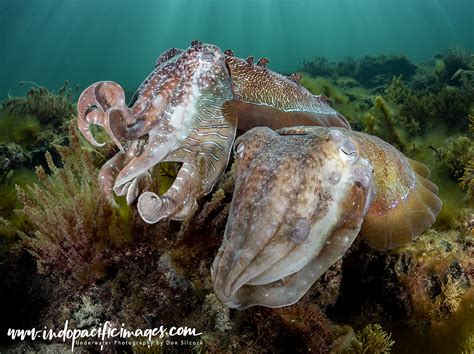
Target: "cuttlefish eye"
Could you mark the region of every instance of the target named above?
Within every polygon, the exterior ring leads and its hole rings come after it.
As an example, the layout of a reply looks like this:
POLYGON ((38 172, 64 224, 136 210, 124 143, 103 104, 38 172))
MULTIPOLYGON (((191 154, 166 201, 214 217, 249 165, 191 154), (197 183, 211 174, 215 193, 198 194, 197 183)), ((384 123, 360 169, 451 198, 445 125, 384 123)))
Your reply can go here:
POLYGON ((355 146, 350 140, 345 140, 344 143, 339 146, 339 154, 342 160, 352 164, 353 163, 358 159, 358 157, 357 150, 355 146))
POLYGON ((209 62, 213 62, 215 59, 215 57, 213 53, 207 52, 202 52, 204 53, 200 53, 198 57, 200 61, 209 62))
POLYGON ((243 156, 244 151, 245 147, 243 143, 238 143, 234 145, 234 153, 237 157, 237 158, 241 159, 243 156))

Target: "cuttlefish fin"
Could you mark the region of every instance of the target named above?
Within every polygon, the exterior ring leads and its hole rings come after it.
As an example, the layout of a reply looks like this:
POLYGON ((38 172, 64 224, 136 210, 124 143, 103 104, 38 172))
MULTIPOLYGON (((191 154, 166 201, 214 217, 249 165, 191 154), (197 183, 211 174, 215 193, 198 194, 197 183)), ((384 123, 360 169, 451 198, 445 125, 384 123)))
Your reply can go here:
POLYGON ((425 178, 428 178, 430 175, 430 171, 428 167, 424 164, 418 161, 408 158, 407 159, 408 161, 413 170, 419 175, 425 178))
MULTIPOLYGON (((362 226, 360 234, 370 246, 380 250, 385 250, 398 247, 413 240, 434 223, 439 212, 442 206, 442 202, 436 194, 438 190, 437 186, 416 172, 414 172, 416 181, 414 186, 405 198, 399 201, 395 207, 381 215, 369 210, 362 226)), ((419 163, 413 164, 411 159, 410 164, 415 171, 419 171, 426 175, 426 170, 429 171, 425 166, 419 163), (425 167, 420 171, 419 166, 425 167)))

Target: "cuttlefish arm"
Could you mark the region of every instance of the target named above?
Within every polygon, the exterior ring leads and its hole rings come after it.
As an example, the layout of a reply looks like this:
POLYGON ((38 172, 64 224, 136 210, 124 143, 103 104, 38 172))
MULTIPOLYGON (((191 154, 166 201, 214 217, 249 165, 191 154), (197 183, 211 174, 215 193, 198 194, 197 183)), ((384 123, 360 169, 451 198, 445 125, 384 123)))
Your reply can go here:
POLYGON ((238 116, 238 129, 244 131, 260 126, 266 126, 274 130, 282 128, 302 125, 313 126, 341 127, 351 129, 345 117, 330 106, 324 96, 316 96, 298 83, 301 75, 293 74, 290 78, 269 70, 266 66, 268 60, 261 60, 255 65, 252 61, 244 60, 234 56, 231 51, 227 51, 226 60, 232 81, 232 86, 235 98, 227 103, 227 109, 238 116))
MULTIPOLYGON (((145 142, 142 140, 136 140, 126 143, 124 147, 125 151, 123 152, 120 151, 103 165, 99 172, 99 183, 108 200, 112 205, 116 205, 113 188, 117 177, 122 169, 133 159, 142 152, 145 142)), ((116 190, 115 193, 120 196, 125 195, 127 203, 130 204, 137 198, 140 191, 148 189, 152 183, 151 175, 149 170, 144 170, 141 174, 136 176, 120 189, 116 190)))
POLYGON ((179 79, 171 80, 172 75, 176 69, 176 63, 184 51, 173 48, 165 52, 158 58, 155 68, 142 83, 132 98, 129 107, 125 104, 125 94, 123 88, 117 83, 110 81, 103 81, 94 83, 83 91, 80 96, 77 104, 79 129, 90 143, 96 146, 103 146, 105 143, 98 143, 90 130, 90 125, 97 125, 103 127, 108 135, 123 153, 122 141, 138 139, 148 133, 157 123, 169 104, 175 88, 179 83, 179 79))
POLYGON ((359 157, 356 147, 348 137, 339 131, 322 128, 319 133, 308 136, 281 136, 267 128, 256 128, 242 135, 235 143, 236 161, 236 184, 223 242, 213 263, 212 274, 215 294, 228 307, 243 308, 255 305, 274 307, 286 306, 298 301, 317 279, 349 248, 359 231, 372 198, 372 168, 366 160, 359 157))
POLYGON ((115 181, 114 188, 115 193, 125 193, 129 183, 161 162, 176 161, 184 163, 169 191, 161 197, 153 193, 147 193, 138 199, 137 207, 145 222, 154 223, 166 218, 182 219, 186 211, 192 211, 199 196, 209 193, 227 165, 236 130, 235 117, 224 109, 224 103, 232 98, 230 80, 221 50, 214 46, 195 43, 176 62, 171 77, 177 84, 173 86, 173 90, 163 90, 171 96, 159 123, 148 132, 148 140, 142 152, 129 161, 120 171, 115 181))
MULTIPOLYGON (((90 129, 91 124, 98 125, 104 127, 108 135, 111 136, 116 144, 120 144, 113 134, 111 130, 108 110, 115 108, 126 110, 125 97, 124 91, 120 85, 114 82, 106 81, 98 82, 91 85, 82 92, 78 100, 77 106, 78 116, 78 127, 86 139, 94 146, 102 146, 106 143, 100 143, 96 141, 90 129)), ((133 120, 128 115, 128 121, 133 120)))
MULTIPOLYGON (((181 220, 194 211, 197 205, 195 200, 200 196, 209 193, 225 169, 228 162, 236 131, 235 124, 235 117, 224 112, 218 100, 214 100, 214 104, 205 106, 196 112, 200 118, 195 120, 184 141, 178 146, 159 156, 145 153, 150 150, 145 146, 144 156, 136 156, 120 173, 116 182, 116 188, 131 179, 142 174, 142 171, 152 168, 158 161, 177 161, 183 163, 174 182, 170 188, 162 197, 151 192, 145 193, 138 199, 137 207, 140 214, 147 223, 155 223, 167 218, 181 220)), ((156 144, 156 151, 162 148, 156 144)))
MULTIPOLYGON (((421 163, 408 158, 394 147, 377 137, 359 132, 340 130, 354 141, 362 157, 366 158, 372 165, 374 169, 374 185, 376 193, 372 204, 366 216, 360 233, 369 245, 380 250, 384 250, 394 248, 412 241, 435 222, 436 218, 442 207, 442 202, 437 195, 438 189, 436 185, 428 180, 429 174, 429 169, 421 163)), ((278 130, 280 134, 312 134, 319 128, 307 127, 295 127, 278 130)))

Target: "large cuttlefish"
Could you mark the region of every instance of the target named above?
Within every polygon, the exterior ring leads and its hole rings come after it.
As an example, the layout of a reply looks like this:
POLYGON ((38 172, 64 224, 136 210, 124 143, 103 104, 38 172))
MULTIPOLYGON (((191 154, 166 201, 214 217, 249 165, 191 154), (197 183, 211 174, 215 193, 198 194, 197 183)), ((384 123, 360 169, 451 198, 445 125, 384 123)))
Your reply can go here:
POLYGON ((154 223, 167 218, 180 220, 192 212, 196 204, 196 199, 210 192, 226 166, 237 129, 246 130, 258 126, 267 126, 274 129, 298 125, 314 125, 350 127, 345 118, 329 106, 323 96, 315 96, 298 83, 298 74, 286 77, 265 68, 267 60, 262 58, 254 65, 252 57, 245 60, 235 57, 231 51, 222 52, 218 47, 195 41, 188 50, 171 49, 162 54, 157 60, 155 68, 141 85, 132 99, 129 108, 126 104, 124 90, 117 83, 106 81, 94 83, 82 92, 78 101, 78 127, 90 143, 99 146, 90 129, 91 124, 102 126, 121 151, 104 165, 100 173, 100 181, 109 198, 113 203, 113 191, 118 195, 126 195, 130 204, 138 198, 137 208, 145 222, 154 223), (160 196, 148 191, 140 195, 142 188, 146 188, 150 170, 159 163, 167 161, 183 162, 175 181, 166 194, 160 196))
POLYGON ((276 132, 267 128, 254 128, 239 138, 235 143, 236 159, 236 184, 223 242, 212 266, 212 275, 216 294, 228 307, 243 308, 255 305, 278 307, 295 303, 330 266, 343 256, 359 233, 372 246, 379 249, 393 248, 410 241, 433 223, 442 206, 437 194, 437 187, 427 179, 428 172, 425 166, 407 158, 395 148, 376 137, 340 128, 312 127, 283 128, 276 132))
POLYGON ((352 131, 345 117, 329 106, 325 97, 313 95, 298 83, 301 75, 284 76, 267 69, 268 60, 263 58, 254 63, 253 57, 239 59, 229 49, 223 53, 217 46, 194 41, 187 50, 170 49, 159 57, 153 70, 141 85, 127 106, 123 88, 115 82, 105 81, 94 83, 81 94, 78 103, 78 127, 92 145, 101 146, 91 132, 91 125, 100 125, 121 150, 101 168, 99 176, 102 187, 113 204, 114 194, 125 195, 129 204, 136 202, 142 219, 151 224, 166 219, 182 220, 193 213, 198 198, 210 192, 227 165, 237 131, 246 132, 236 144, 237 168, 236 187, 223 243, 213 265, 212 275, 216 294, 227 306, 241 308, 258 304, 272 307, 288 305, 297 301, 326 269, 343 255, 359 232, 374 248, 385 249, 396 247, 412 240, 433 223, 441 207, 436 186, 426 179, 430 173, 425 166, 407 158, 392 146, 375 137, 352 131), (175 181, 166 193, 160 196, 149 190, 152 168, 165 160, 182 163, 175 181))

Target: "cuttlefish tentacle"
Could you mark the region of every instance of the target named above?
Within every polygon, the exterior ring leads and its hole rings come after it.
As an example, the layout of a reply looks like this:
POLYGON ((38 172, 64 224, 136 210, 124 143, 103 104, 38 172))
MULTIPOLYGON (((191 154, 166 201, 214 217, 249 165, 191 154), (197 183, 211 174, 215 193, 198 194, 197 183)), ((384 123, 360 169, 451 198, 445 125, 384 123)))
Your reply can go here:
POLYGON ((197 206, 195 201, 196 196, 199 192, 199 181, 196 177, 197 172, 194 164, 184 162, 180 169, 176 178, 172 185, 164 195, 160 196, 152 192, 144 192, 138 199, 137 208, 143 220, 148 223, 155 223, 163 219, 168 218, 177 220, 181 220, 197 206), (183 213, 183 205, 188 207, 183 213))
POLYGON ((235 117, 224 110, 224 103, 232 98, 230 79, 222 54, 216 46, 204 45, 195 42, 193 46, 180 55, 176 55, 161 64, 159 73, 154 76, 141 92, 135 105, 139 105, 153 97, 150 106, 134 124, 127 127, 128 132, 118 131, 120 126, 114 124, 114 135, 130 137, 132 128, 139 124, 138 131, 148 134, 148 140, 141 150, 121 169, 116 178, 113 190, 120 195, 127 195, 127 201, 132 202, 137 196, 135 187, 157 163, 168 161, 175 161, 193 165, 193 169, 198 172, 189 175, 183 170, 169 192, 174 195, 165 195, 163 201, 156 195, 147 192, 138 202, 140 211, 146 222, 155 222, 164 218, 182 218, 186 212, 192 212, 197 196, 209 193, 227 164, 236 129, 235 117), (190 193, 186 186, 193 186, 197 190, 190 193), (156 92, 150 88, 157 86, 161 88, 156 92), (179 71, 180 75, 174 75, 167 80, 175 71, 179 71), (184 178, 193 180, 180 182, 184 178), (180 203, 172 205, 176 199, 180 203))
POLYGON ((89 142, 96 146, 103 146, 105 143, 98 143, 95 139, 89 127, 94 124, 104 128, 109 136, 120 149, 123 153, 123 148, 119 140, 129 138, 125 136, 117 136, 118 129, 114 126, 121 125, 125 126, 135 123, 137 116, 133 115, 125 103, 125 95, 122 87, 118 83, 107 81, 103 81, 92 84, 84 91, 79 98, 78 103, 78 126, 80 130, 89 142))

